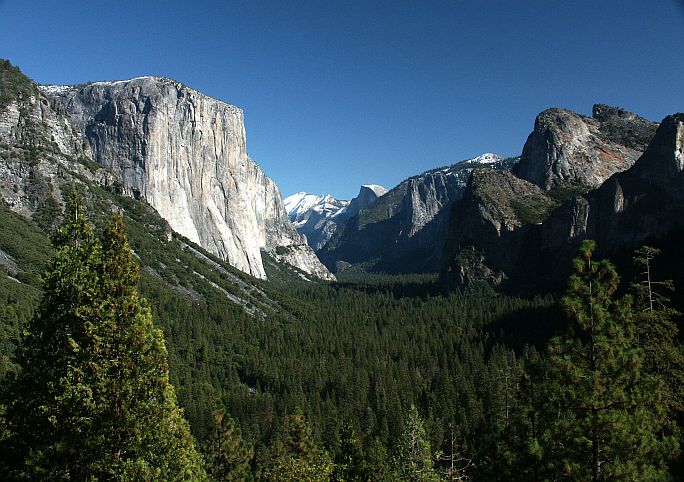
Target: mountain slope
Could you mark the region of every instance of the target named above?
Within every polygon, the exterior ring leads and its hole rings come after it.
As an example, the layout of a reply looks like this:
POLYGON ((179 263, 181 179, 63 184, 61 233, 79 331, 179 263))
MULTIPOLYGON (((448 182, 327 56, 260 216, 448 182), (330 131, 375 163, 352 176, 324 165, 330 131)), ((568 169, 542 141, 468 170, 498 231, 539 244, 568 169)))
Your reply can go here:
POLYGON ((357 196, 350 201, 338 200, 329 195, 323 196, 308 194, 301 192, 288 197, 285 202, 289 218, 298 231, 305 236, 309 245, 318 252, 331 238, 339 225, 349 218, 355 215, 362 209, 373 203, 376 199, 386 193, 387 189, 378 185, 362 185, 357 196))
POLYGON ((440 269, 443 243, 446 237, 449 213, 452 203, 461 197, 471 172, 477 167, 489 169, 510 169, 515 159, 504 159, 492 154, 487 154, 446 167, 431 170, 405 180, 343 223, 319 253, 319 257, 333 271, 353 267, 357 269, 382 272, 434 272, 440 269))
MULTIPOLYGON (((546 215, 541 224, 529 224, 505 235, 493 235, 464 241, 464 235, 455 234, 459 225, 457 217, 467 216, 466 208, 455 209, 451 236, 445 248, 445 263, 441 278, 448 286, 459 286, 469 279, 492 278, 491 273, 504 273, 510 289, 536 291, 561 288, 570 267, 570 261, 582 240, 593 239, 598 242, 598 256, 623 256, 644 243, 657 243, 684 229, 684 173, 684 155, 682 140, 684 136, 684 114, 676 114, 663 120, 643 155, 628 170, 615 173, 599 187, 584 193, 577 192, 561 205, 546 215), (465 259, 464 254, 473 249, 479 253, 479 259, 465 259)), ((478 222, 482 217, 482 213, 472 216, 471 222, 478 222)), ((681 272, 673 274, 681 277, 681 272)))
POLYGON ((315 250, 320 249, 329 239, 336 228, 337 224, 334 218, 349 205, 349 201, 337 199, 330 195, 322 196, 300 192, 285 198, 284 203, 290 220, 299 233, 305 236, 308 244, 315 250))
POLYGON ((277 187, 247 155, 243 113, 239 108, 214 99, 170 79, 154 77, 141 77, 125 81, 97 82, 80 86, 42 86, 43 91, 51 98, 53 107, 66 113, 91 146, 94 159, 114 174, 120 183, 123 192, 148 202, 167 220, 173 229, 244 271, 260 278, 266 277, 259 249, 271 251, 280 246, 296 246, 306 260, 306 266, 322 278, 332 277, 316 259, 314 253, 303 246, 304 241, 289 222, 277 187))
POLYGON ((593 107, 593 117, 590 118, 565 109, 549 109, 539 114, 535 121, 535 125, 525 144, 520 161, 513 171, 519 177, 533 183, 546 190, 562 185, 577 185, 595 188, 599 186, 614 173, 626 170, 638 159, 655 133, 657 124, 618 108, 598 104, 593 107))

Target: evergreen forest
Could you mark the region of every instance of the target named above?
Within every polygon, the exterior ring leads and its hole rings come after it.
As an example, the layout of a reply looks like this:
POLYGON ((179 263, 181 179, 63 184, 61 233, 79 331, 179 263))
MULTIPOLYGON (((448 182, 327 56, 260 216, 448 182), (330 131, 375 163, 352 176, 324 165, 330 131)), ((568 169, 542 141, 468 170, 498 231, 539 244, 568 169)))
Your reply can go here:
POLYGON ((41 227, 0 205, 3 231, 0 248, 19 265, 0 276, 0 472, 3 480, 265 480, 281 481, 594 480, 682 480, 681 450, 684 401, 684 358, 678 330, 682 315, 675 310, 680 295, 659 270, 659 249, 644 247, 631 254, 624 278, 612 262, 595 258, 596 245, 590 240, 581 245, 565 292, 525 298, 498 293, 485 284, 445 293, 432 275, 347 274, 332 283, 313 282, 263 254, 269 281, 254 280, 176 234, 148 206, 92 186, 84 193, 72 192, 60 227, 41 227))

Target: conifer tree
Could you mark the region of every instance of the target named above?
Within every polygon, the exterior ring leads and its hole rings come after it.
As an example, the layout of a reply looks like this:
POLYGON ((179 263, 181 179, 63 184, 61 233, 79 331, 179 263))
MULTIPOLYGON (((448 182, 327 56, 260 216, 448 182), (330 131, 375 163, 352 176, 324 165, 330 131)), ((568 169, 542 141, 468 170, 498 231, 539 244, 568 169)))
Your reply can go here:
POLYGON ((258 476, 258 480, 278 482, 297 482, 301 481, 322 482, 330 480, 333 464, 327 452, 317 447, 314 442, 311 434, 311 430, 301 413, 286 417, 284 430, 285 434, 285 440, 276 440, 266 456, 258 476))
POLYGON ((231 417, 226 415, 220 410, 214 411, 215 431, 208 441, 205 452, 207 459, 206 463, 208 472, 213 479, 219 481, 239 481, 248 482, 253 480, 251 465, 254 455, 253 448, 243 440, 239 429, 231 417))
POLYGON ((441 480, 434 469, 434 462, 433 457, 422 419, 419 414, 415 405, 411 405, 405 421, 403 431, 399 439, 396 451, 395 460, 399 480, 416 482, 429 481, 436 481, 441 480))
POLYGON ((639 346, 644 350, 644 371, 663 380, 663 401, 668 407, 668 429, 677 432, 676 419, 684 415, 684 353, 677 341, 678 328, 673 318, 680 314, 669 306, 670 300, 665 293, 674 291, 673 280, 658 280, 654 270, 653 262, 660 253, 660 249, 644 246, 635 251, 634 261, 641 270, 638 279, 631 285, 634 293, 636 330, 639 346))
POLYGON ((660 435, 665 411, 660 381, 642 373, 644 355, 637 342, 630 298, 615 299, 619 278, 611 262, 594 260, 595 242, 586 240, 574 262, 575 271, 562 305, 573 324, 567 334, 551 341, 549 350, 550 384, 548 388, 551 406, 557 410, 557 417, 546 436, 546 443, 553 446, 554 454, 546 453, 556 463, 556 476, 576 480, 649 480, 664 477, 663 459, 676 445, 672 437, 660 435))
POLYGON ((391 459, 385 446, 378 437, 374 437, 368 445, 366 453, 366 465, 368 476, 368 480, 376 482, 393 482, 397 479, 391 459))
POLYGON ((340 428, 339 433, 339 438, 340 442, 338 452, 335 458, 335 465, 332 479, 336 481, 353 482, 364 482, 369 480, 365 464, 363 451, 361 444, 350 422, 344 422, 340 428))
POLYGON ((9 478, 41 480, 204 480, 205 474, 188 427, 178 406, 168 376, 167 352, 161 331, 153 327, 150 309, 137 293, 138 271, 125 237, 121 216, 116 214, 99 241, 89 225, 80 195, 76 194, 69 199, 64 221, 54 237, 55 253, 44 278, 44 296, 17 355, 22 371, 6 392, 9 436, 1 448, 12 464, 9 478))

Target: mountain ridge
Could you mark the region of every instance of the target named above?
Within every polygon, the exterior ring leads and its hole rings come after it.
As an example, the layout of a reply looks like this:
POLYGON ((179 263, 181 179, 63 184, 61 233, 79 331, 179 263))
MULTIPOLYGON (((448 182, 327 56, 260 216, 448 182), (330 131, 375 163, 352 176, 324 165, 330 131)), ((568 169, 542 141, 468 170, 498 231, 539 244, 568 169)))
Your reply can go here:
POLYGON ((505 159, 495 154, 488 153, 444 167, 435 168, 412 176, 406 179, 340 225, 329 241, 317 254, 331 271, 336 272, 351 268, 362 271, 400 273, 439 271, 449 212, 452 203, 461 197, 469 176, 474 168, 481 167, 488 169, 508 169, 518 160, 514 158, 505 159))
POLYGON ((315 254, 306 248, 304 240, 289 223, 277 186, 247 154, 243 111, 237 107, 213 98, 166 77, 145 76, 129 80, 90 83, 77 86, 42 87, 54 107, 64 111, 91 145, 94 159, 120 179, 124 193, 147 201, 168 221, 173 229, 225 259, 238 268, 260 278, 265 278, 260 249, 273 253, 278 246, 297 246, 304 267, 323 279, 333 279, 332 275, 315 259, 315 254))

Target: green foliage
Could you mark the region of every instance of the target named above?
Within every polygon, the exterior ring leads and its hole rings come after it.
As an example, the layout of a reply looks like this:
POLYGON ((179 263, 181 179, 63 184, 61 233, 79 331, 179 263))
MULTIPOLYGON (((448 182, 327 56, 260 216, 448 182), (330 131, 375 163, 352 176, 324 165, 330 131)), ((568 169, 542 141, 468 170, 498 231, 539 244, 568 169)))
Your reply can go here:
POLYGON ((647 480, 664 475, 664 459, 671 456, 676 448, 675 438, 662 434, 665 413, 661 381, 642 370, 644 358, 643 350, 638 347, 631 298, 615 299, 619 278, 609 261, 594 261, 595 242, 587 241, 582 245, 563 305, 573 324, 567 334, 552 341, 549 348, 550 383, 548 389, 550 406, 559 414, 543 437, 548 453, 543 456, 552 461, 558 474, 565 474, 574 480, 647 480))
POLYGON ((346 422, 341 425, 338 435, 340 443, 337 453, 334 460, 334 467, 332 476, 332 480, 342 482, 365 482, 370 479, 364 458, 363 450, 361 442, 357 436, 351 423, 346 422))
POLYGON ((329 480, 333 469, 333 464, 327 452, 317 447, 312 439, 311 430, 302 415, 295 415, 285 418, 284 440, 277 440, 264 457, 256 480, 270 481, 295 482, 302 481, 321 482, 329 480))
POLYGON ((3 442, 3 454, 11 477, 38 480, 72 479, 167 480, 178 478, 186 480, 204 479, 204 473, 186 422, 176 404, 173 388, 168 381, 167 353, 161 332, 153 327, 149 309, 137 293, 138 272, 124 234, 121 218, 116 215, 99 242, 88 222, 78 194, 70 199, 64 222, 54 237, 56 253, 49 264, 44 283, 44 295, 37 313, 31 321, 17 358, 23 369, 3 395, 7 408, 8 437, 3 442))
POLYGON ((391 459, 388 453, 386 446, 382 443, 378 437, 374 437, 369 444, 366 453, 366 468, 368 476, 368 480, 378 482, 393 482, 397 480, 397 476, 391 459))
POLYGON ((244 441, 239 430, 231 417, 226 415, 220 410, 214 411, 215 431, 204 445, 204 449, 207 471, 212 479, 218 481, 242 481, 247 482, 253 480, 252 469, 251 465, 254 457, 254 449, 244 441))
POLYGON ((510 205, 519 221, 523 224, 539 224, 546 220, 551 212, 558 204, 553 202, 549 202, 549 199, 543 196, 528 196, 510 200, 510 205))
MULTIPOLYGON (((540 348, 560 321, 555 313, 537 326, 528 321, 531 315, 543 320, 553 302, 550 297, 527 300, 498 295, 489 289, 475 285, 463 292, 443 294, 435 290, 434 277, 345 274, 337 284, 305 283, 284 266, 265 259, 269 282, 256 281, 177 235, 171 235, 168 226, 149 206, 90 185, 87 192, 89 210, 97 226, 105 225, 113 208, 125 215, 127 235, 141 265, 141 293, 149 300, 154 320, 165 333, 170 376, 196 436, 207 443, 215 434, 214 408, 218 403, 234 421, 246 444, 257 447, 262 468, 282 454, 278 467, 290 477, 308 477, 309 463, 289 453, 285 435, 278 435, 286 417, 300 406, 311 424, 310 438, 316 447, 326 447, 341 464, 340 420, 348 420, 357 431, 369 480, 398 480, 391 461, 396 455, 396 445, 403 431, 405 413, 413 403, 425 416, 426 437, 435 453, 449 454, 447 424, 453 423, 465 458, 473 460, 472 476, 484 480, 515 480, 518 473, 533 481, 555 477, 560 458, 544 429, 554 421, 544 396, 548 391, 548 364, 518 358, 512 349, 534 341, 540 348), (244 307, 227 298, 227 294, 246 300, 244 307)), ((0 295, 6 286, 6 311, 15 313, 10 330, 17 335, 35 312, 38 289, 0 277, 0 295)), ((23 270, 33 262, 16 258, 25 251, 21 237, 5 237, 7 249, 23 270)), ((5 370, 13 377, 12 342, 3 351, 5 370)), ((18 217, 25 225, 27 235, 47 242, 36 226, 18 217)), ((131 461, 124 470, 131 474, 145 474, 146 464, 131 461)), ((446 471, 450 464, 443 460, 434 462, 434 471, 446 471)))
POLYGON ((640 271, 637 279, 631 286, 635 302, 635 319, 638 344, 644 353, 643 371, 661 380, 662 402, 666 408, 666 419, 663 429, 666 433, 676 436, 681 436, 681 430, 677 425, 677 419, 684 420, 684 350, 677 340, 678 331, 676 323, 672 320, 680 314, 669 306, 670 301, 667 295, 675 291, 672 280, 657 280, 654 268, 654 260, 660 255, 660 250, 645 245, 634 252, 634 261, 640 271))
POLYGON ((396 470, 400 480, 405 481, 436 481, 441 480, 434 469, 434 459, 426 433, 423 422, 415 406, 411 405, 405 422, 403 431, 398 441, 395 457, 395 462, 396 470))
POLYGON ((561 184, 548 191, 547 194, 559 204, 561 204, 575 196, 581 196, 587 193, 590 189, 585 186, 569 184, 561 184))
POLYGON ((26 98, 30 95, 36 93, 36 88, 32 81, 21 72, 19 68, 14 66, 7 59, 0 59, 0 109, 2 109, 14 100, 22 99, 26 98))

